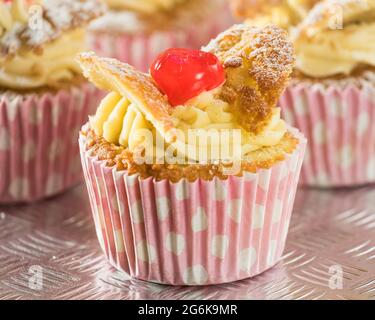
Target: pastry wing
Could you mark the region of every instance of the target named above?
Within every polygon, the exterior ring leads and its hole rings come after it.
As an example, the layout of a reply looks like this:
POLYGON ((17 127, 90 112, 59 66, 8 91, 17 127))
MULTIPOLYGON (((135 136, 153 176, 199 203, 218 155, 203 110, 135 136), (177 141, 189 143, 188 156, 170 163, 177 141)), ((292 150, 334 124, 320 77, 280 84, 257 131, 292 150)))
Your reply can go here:
POLYGON ((109 91, 114 91, 119 93, 137 106, 147 119, 159 132, 169 134, 168 140, 173 140, 173 134, 175 127, 175 123, 172 116, 173 110, 166 97, 158 89, 154 83, 150 75, 142 73, 131 66, 114 59, 97 57, 93 52, 89 52, 80 54, 78 59, 85 75, 89 80, 99 88, 109 91))

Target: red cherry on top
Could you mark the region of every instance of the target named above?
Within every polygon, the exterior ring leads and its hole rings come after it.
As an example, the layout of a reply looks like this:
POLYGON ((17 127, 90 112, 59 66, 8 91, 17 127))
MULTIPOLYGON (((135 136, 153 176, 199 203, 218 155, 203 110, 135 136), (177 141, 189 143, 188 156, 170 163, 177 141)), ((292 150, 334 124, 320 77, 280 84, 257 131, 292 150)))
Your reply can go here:
POLYGON ((224 69, 219 60, 214 54, 197 50, 173 48, 167 50, 159 55, 152 65, 150 71, 151 75, 161 91, 166 94, 170 102, 173 106, 182 105, 190 99, 197 96, 202 92, 211 90, 223 84, 225 80, 225 76, 224 69))

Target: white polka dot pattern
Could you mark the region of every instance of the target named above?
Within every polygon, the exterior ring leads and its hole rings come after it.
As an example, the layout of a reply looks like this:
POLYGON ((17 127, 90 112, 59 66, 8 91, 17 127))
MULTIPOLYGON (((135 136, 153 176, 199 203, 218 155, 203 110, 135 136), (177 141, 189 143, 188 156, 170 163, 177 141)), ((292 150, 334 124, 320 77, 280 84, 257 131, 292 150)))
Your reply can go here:
POLYGON ((214 236, 211 243, 211 254, 216 257, 223 259, 226 256, 229 244, 229 240, 228 236, 222 235, 216 235, 218 236, 214 236))
POLYGON ((120 201, 118 201, 118 198, 116 193, 112 198, 112 203, 111 203, 113 211, 114 210, 116 210, 120 212, 124 212, 124 204, 120 201))
POLYGON ((359 115, 358 119, 357 128, 357 134, 358 136, 362 136, 368 131, 370 123, 370 118, 368 113, 367 112, 363 112, 359 115))
POLYGON ((316 177, 315 183, 318 185, 325 186, 329 186, 330 182, 330 180, 328 176, 325 172, 320 172, 316 177))
POLYGON ((177 234, 173 232, 172 232, 167 235, 165 245, 167 250, 172 252, 177 255, 180 255, 184 249, 185 245, 185 241, 183 235, 177 234))
POLYGON ((240 223, 241 221, 242 200, 240 199, 233 199, 235 200, 231 200, 228 205, 228 214, 231 218, 231 219, 237 223, 240 223))
POLYGON ((18 97, 15 98, 15 99, 8 104, 7 109, 8 120, 12 122, 15 121, 17 115, 19 110, 19 107, 22 102, 21 103, 22 98, 18 97))
POLYGON ((60 140, 54 140, 50 146, 49 148, 49 152, 48 152, 50 160, 53 161, 61 154, 63 153, 62 147, 63 149, 63 142, 62 144, 60 140))
POLYGON ((150 245, 144 240, 144 241, 139 242, 136 247, 136 250, 138 259, 144 262, 154 262, 156 259, 156 252, 154 247, 150 245))
POLYGON ((16 199, 21 199, 29 196, 29 190, 30 189, 28 180, 23 178, 15 178, 11 183, 9 187, 9 192, 15 200, 16 199))
POLYGON ((51 195, 55 194, 60 190, 61 190, 63 183, 63 177, 59 174, 53 174, 49 176, 47 180, 45 194, 47 195, 51 195))
POLYGON ((159 197, 156 199, 157 215, 159 220, 162 221, 166 219, 169 216, 170 212, 170 202, 168 198, 166 197, 159 197))
POLYGON ((225 200, 226 196, 226 189, 225 185, 222 184, 224 183, 218 182, 215 184, 214 200, 218 201, 222 201, 225 200))
POLYGON ((94 203, 93 215, 100 241, 111 262, 119 268, 139 279, 177 285, 207 285, 233 281, 257 275, 270 267, 281 258, 282 253, 275 249, 284 247, 285 235, 291 214, 293 196, 296 190, 296 178, 299 173, 295 164, 301 160, 304 148, 304 141, 300 136, 302 144, 295 153, 300 157, 289 157, 279 166, 252 174, 252 179, 237 177, 231 177, 226 180, 198 181, 191 183, 183 181, 173 184, 167 181, 157 181, 149 179, 137 179, 131 187, 128 183, 128 177, 124 171, 121 178, 110 169, 103 169, 103 162, 89 157, 88 152, 83 152, 85 177, 88 177, 89 192, 94 203), (116 208, 116 201, 126 206, 122 216, 116 208), (113 204, 108 205, 107 198, 112 199, 113 204))
POLYGON ((0 112, 0 175, 3 185, 0 182, 0 204, 7 203, 31 202, 57 194, 79 183, 82 179, 82 168, 80 164, 78 149, 78 134, 88 115, 97 105, 96 96, 99 91, 86 83, 78 87, 38 95, 25 93, 21 96, 6 92, 1 95, 0 112), (74 129, 76 133, 76 139, 72 142, 71 135, 74 129))
POLYGON ((324 123, 323 122, 315 123, 313 135, 314 137, 314 142, 319 145, 325 144, 327 140, 327 131, 324 123))
POLYGON ((185 182, 181 182, 183 183, 179 183, 176 188, 176 199, 181 201, 189 198, 189 191, 188 187, 185 182))
POLYGON ((276 198, 276 202, 275 200, 272 216, 272 222, 275 223, 279 222, 281 219, 283 207, 283 202, 281 200, 277 199, 276 198))
POLYGON ((43 117, 43 113, 37 108, 32 108, 28 116, 28 121, 30 125, 38 125, 42 123, 43 117))
POLYGON ((352 165, 355 159, 354 158, 354 154, 351 146, 350 145, 346 145, 340 150, 336 156, 337 165, 341 166, 342 168, 347 169, 352 165))
POLYGON ((125 252, 124 242, 122 232, 122 230, 116 230, 114 234, 115 237, 116 247, 117 252, 121 252, 119 253, 125 252))
POLYGON ((293 118, 293 122, 305 135, 309 142, 305 160, 303 164, 300 181, 301 185, 311 186, 332 187, 358 186, 375 182, 375 177, 368 168, 373 156, 375 143, 375 114, 372 110, 375 110, 375 86, 370 81, 364 80, 357 88, 355 84, 339 89, 334 85, 320 84, 312 86, 309 81, 292 84, 286 91, 279 104, 284 115, 293 118))
POLYGON ((206 283, 208 279, 208 274, 204 267, 201 265, 196 265, 194 266, 186 269, 184 273, 183 277, 185 284, 192 285, 202 285, 206 283))
POLYGON ((53 126, 57 126, 59 122, 60 114, 60 113, 62 109, 60 105, 54 105, 52 109, 52 122, 53 126))
POLYGON ((264 221, 265 211, 265 207, 262 205, 260 205, 256 204, 254 210, 252 218, 252 228, 255 229, 259 229, 263 227, 264 221))
POLYGON ((251 173, 247 172, 245 173, 244 174, 244 178, 246 182, 252 182, 256 180, 257 176, 258 175, 251 173))
POLYGON ((30 141, 25 144, 22 149, 23 159, 25 163, 27 163, 35 157, 36 153, 36 147, 33 141, 30 141))
POLYGON ((142 204, 140 200, 136 201, 131 207, 131 215, 133 223, 137 224, 145 222, 144 221, 142 204))
POLYGON ((282 164, 280 170, 280 178, 278 179, 282 180, 286 178, 287 178, 289 171, 286 165, 287 164, 282 164))
POLYGON ((126 179, 127 186, 131 187, 135 185, 136 184, 138 180, 138 176, 134 175, 130 176, 127 176, 126 179))
POLYGON ((256 250, 255 249, 251 247, 252 248, 247 248, 240 251, 239 257, 240 263, 240 268, 242 271, 249 272, 255 263, 257 258, 256 250))
POLYGON ((258 184, 263 190, 267 190, 269 185, 270 179, 270 173, 267 171, 265 171, 265 174, 259 176, 258 183, 258 184))
POLYGON ((332 116, 337 117, 343 117, 346 115, 348 106, 347 106, 345 102, 343 103, 340 98, 336 98, 336 97, 332 99, 331 99, 329 103, 329 111, 332 116))
POLYGON ((307 104, 305 98, 301 96, 298 96, 295 103, 295 109, 296 113, 298 116, 302 116, 306 115, 309 111, 307 107, 307 104))
POLYGON ((195 232, 200 232, 206 230, 208 225, 207 215, 204 209, 204 208, 199 207, 201 208, 198 208, 192 219, 191 223, 192 229, 195 232))
POLYGON ((275 240, 271 240, 268 251, 267 262, 268 265, 271 266, 274 264, 275 260, 276 251, 277 247, 277 242, 275 240))

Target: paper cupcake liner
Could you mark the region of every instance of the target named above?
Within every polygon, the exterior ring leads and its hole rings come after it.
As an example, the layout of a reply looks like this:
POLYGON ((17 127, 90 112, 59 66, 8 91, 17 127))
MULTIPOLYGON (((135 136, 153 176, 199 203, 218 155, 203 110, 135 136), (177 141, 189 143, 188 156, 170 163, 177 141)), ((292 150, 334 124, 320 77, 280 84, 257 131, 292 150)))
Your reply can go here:
POLYGON ((9 203, 30 202, 57 194, 72 186, 82 180, 79 150, 77 140, 81 126, 87 119, 88 114, 95 109, 99 92, 89 84, 85 84, 65 90, 61 90, 55 93, 35 94, 19 94, 7 92, 0 94, 0 203, 9 203))
POLYGON ((290 86, 286 91, 280 101, 284 117, 288 123, 299 129, 306 137, 309 142, 304 163, 302 169, 300 183, 307 186, 328 187, 338 187, 362 185, 375 182, 375 85, 369 82, 358 85, 348 85, 344 87, 336 85, 311 84, 306 82, 290 86))
POLYGON ((199 49, 220 33, 232 25, 234 21, 226 4, 222 9, 206 18, 198 27, 195 25, 188 25, 185 29, 171 30, 155 30, 155 32, 149 34, 145 33, 133 34, 128 33, 120 34, 118 32, 104 31, 90 31, 88 35, 88 44, 90 48, 100 55, 115 58, 131 65, 144 72, 147 72, 151 64, 158 55, 163 51, 169 48, 176 47, 184 48, 199 49))
POLYGON ((159 283, 175 285, 203 285, 225 283, 255 276, 276 264, 280 259, 283 252, 304 153, 306 141, 299 132, 293 131, 300 140, 298 148, 283 161, 267 170, 260 170, 257 174, 247 173, 242 177, 231 177, 226 180, 215 179, 211 181, 199 180, 190 183, 185 180, 175 183, 164 180, 157 182, 154 178, 142 179, 137 175, 128 176, 126 172, 107 167, 104 162, 92 157, 86 149, 84 136, 80 137, 81 157, 98 238, 103 251, 112 265, 138 279, 159 283))

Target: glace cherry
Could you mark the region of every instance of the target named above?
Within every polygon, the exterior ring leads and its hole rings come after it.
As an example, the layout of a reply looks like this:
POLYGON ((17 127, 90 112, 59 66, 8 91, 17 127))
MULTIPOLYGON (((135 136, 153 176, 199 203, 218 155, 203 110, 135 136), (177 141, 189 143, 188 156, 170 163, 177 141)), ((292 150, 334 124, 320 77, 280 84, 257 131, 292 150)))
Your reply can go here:
POLYGON ((175 48, 167 50, 158 56, 152 65, 150 71, 151 75, 162 92, 167 95, 169 101, 173 106, 182 105, 190 99, 197 96, 202 92, 211 90, 223 84, 225 80, 225 74, 224 69, 219 60, 214 54, 197 50, 175 48))

